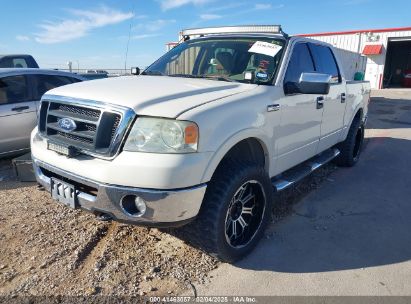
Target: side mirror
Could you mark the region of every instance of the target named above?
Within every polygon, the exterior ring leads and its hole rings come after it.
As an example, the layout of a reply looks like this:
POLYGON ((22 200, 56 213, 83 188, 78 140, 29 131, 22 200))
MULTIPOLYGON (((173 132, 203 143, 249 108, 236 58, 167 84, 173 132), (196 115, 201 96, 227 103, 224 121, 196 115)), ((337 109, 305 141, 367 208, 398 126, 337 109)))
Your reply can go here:
POLYGON ((313 94, 326 95, 329 93, 331 80, 332 76, 328 74, 316 73, 302 73, 298 82, 289 82, 285 83, 285 90, 286 94, 294 94, 298 93, 305 94, 313 94))
POLYGON ((131 74, 134 75, 140 75, 140 69, 137 67, 132 67, 131 70, 131 74))

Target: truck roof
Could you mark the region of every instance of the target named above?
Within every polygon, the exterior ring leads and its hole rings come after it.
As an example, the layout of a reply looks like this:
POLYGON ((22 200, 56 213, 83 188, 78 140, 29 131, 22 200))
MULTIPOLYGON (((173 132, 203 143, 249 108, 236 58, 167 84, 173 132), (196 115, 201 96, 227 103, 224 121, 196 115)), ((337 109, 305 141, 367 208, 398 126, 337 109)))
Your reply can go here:
POLYGON ((84 79, 85 78, 81 76, 76 74, 64 71, 48 69, 30 68, 0 68, 0 76, 4 76, 7 74, 43 74, 67 76, 72 77, 76 77, 80 79, 84 79))
POLYGON ((6 57, 32 57, 31 55, 27 54, 0 54, 0 59, 6 57))

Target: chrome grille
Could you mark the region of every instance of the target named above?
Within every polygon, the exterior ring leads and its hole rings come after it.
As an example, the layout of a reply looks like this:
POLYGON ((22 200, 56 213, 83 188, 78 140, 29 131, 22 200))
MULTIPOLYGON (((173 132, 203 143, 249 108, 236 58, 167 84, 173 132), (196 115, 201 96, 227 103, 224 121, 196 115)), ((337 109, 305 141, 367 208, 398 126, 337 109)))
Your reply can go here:
POLYGON ((74 141, 76 141, 91 145, 93 144, 93 139, 81 137, 82 136, 78 136, 71 134, 59 131, 57 131, 57 135, 60 137, 68 139, 74 141))
POLYGON ((71 113, 85 116, 89 117, 93 117, 98 119, 101 113, 99 110, 96 110, 83 108, 76 106, 62 104, 58 104, 57 107, 57 108, 59 111, 71 113))
POLYGON ((83 153, 106 157, 112 157, 117 153, 121 142, 127 129, 131 123, 135 115, 133 110, 125 108, 110 106, 91 101, 92 107, 89 101, 84 101, 84 106, 81 100, 63 100, 59 96, 57 100, 53 99, 48 99, 46 95, 41 102, 39 121, 39 130, 42 135, 51 141, 59 143, 76 148, 83 153), (61 127, 59 121, 64 118, 68 118, 76 124, 74 130, 68 131, 61 127))

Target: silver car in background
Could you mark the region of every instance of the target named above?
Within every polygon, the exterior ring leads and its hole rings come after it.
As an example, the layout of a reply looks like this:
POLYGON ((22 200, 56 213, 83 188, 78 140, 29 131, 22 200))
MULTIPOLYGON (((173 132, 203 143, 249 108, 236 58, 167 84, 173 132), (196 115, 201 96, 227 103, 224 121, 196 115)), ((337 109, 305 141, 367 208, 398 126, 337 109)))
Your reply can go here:
POLYGON ((0 69, 0 158, 6 156, 21 154, 28 151, 30 146, 30 134, 37 122, 37 111, 41 97, 46 92, 56 87, 78 82, 86 79, 76 74, 60 71, 41 69, 11 68, 0 69))

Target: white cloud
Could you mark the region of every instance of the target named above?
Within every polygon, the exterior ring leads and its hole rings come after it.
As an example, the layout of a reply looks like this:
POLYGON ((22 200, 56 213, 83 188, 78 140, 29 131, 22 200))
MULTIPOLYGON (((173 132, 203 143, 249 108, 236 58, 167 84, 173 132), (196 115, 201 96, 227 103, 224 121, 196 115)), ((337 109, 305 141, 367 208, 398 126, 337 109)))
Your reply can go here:
POLYGON ((18 41, 27 41, 31 40, 30 37, 23 35, 17 35, 16 38, 18 41))
POLYGON ((142 34, 140 35, 135 35, 130 37, 131 40, 137 40, 149 38, 156 37, 160 35, 161 34, 142 34))
POLYGON ((276 5, 274 6, 271 4, 257 3, 256 5, 255 3, 254 9, 257 10, 261 10, 276 9, 280 9, 286 6, 283 4, 276 5))
POLYGON ((134 19, 139 20, 148 18, 148 16, 146 15, 136 15, 138 16, 134 16, 134 19))
POLYGON ((143 30, 151 32, 156 32, 162 29, 167 26, 176 22, 176 20, 172 19, 157 19, 159 20, 155 20, 143 23, 138 24, 132 28, 134 29, 132 30, 143 30))
POLYGON ((269 9, 273 6, 270 4, 263 4, 259 3, 261 4, 255 4, 255 9, 258 10, 262 10, 269 9))
POLYGON ((68 10, 74 16, 70 19, 64 19, 58 22, 51 22, 49 21, 39 25, 42 30, 42 32, 36 34, 35 40, 40 43, 50 44, 68 41, 82 37, 88 34, 89 31, 93 29, 122 22, 133 17, 135 15, 130 12, 122 12, 106 7, 101 7, 100 9, 92 11, 90 10, 68 10))
POLYGON ((196 24, 206 21, 218 19, 223 18, 228 18, 237 16, 241 16, 249 13, 255 11, 265 10, 280 9, 286 6, 283 4, 276 5, 274 6, 268 3, 267 4, 263 3, 257 3, 252 7, 246 10, 245 9, 239 10, 234 10, 225 14, 215 14, 212 12, 229 10, 230 9, 242 7, 245 4, 240 2, 239 3, 227 4, 227 5, 214 8, 208 10, 203 14, 200 15, 200 20, 196 24))
POLYGON ((205 4, 215 0, 159 0, 162 10, 167 10, 183 6, 188 4, 199 5, 205 4))
POLYGON ((201 14, 200 17, 202 20, 213 20, 222 18, 222 16, 217 14, 201 14))
POLYGON ((207 9, 208 12, 217 12, 221 11, 228 10, 241 7, 248 5, 248 3, 242 2, 237 2, 235 3, 231 3, 226 5, 214 7, 207 9))

